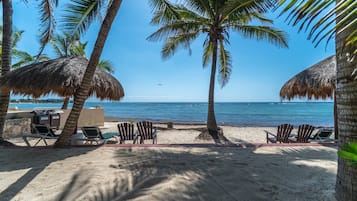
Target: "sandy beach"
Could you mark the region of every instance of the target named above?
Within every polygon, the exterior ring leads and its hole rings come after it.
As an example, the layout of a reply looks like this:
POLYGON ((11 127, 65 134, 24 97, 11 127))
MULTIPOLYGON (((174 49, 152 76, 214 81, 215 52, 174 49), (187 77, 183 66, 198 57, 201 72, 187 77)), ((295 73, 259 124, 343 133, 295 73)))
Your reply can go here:
MULTIPOLYGON (((199 141, 194 138, 200 133, 199 128, 203 125, 174 125, 174 130, 161 129, 158 134, 158 144, 201 144, 200 148, 188 145, 153 147, 122 147, 114 145, 95 147, 76 147, 68 149, 36 148, 1 148, 0 157, 0 200, 132 200, 240 200, 244 201, 267 200, 318 200, 325 201, 334 200, 334 189, 337 165, 336 147, 332 146, 256 146, 244 148, 240 147, 219 147, 213 146, 213 141, 199 141)), ((265 135, 264 130, 276 130, 269 127, 237 127, 223 126, 225 136, 234 143, 265 143, 265 135)), ((116 122, 106 122, 102 132, 110 132, 115 131, 116 122)), ((23 145, 20 139, 13 139, 16 144, 23 145)), ((157 125, 163 127, 166 125, 157 125)))

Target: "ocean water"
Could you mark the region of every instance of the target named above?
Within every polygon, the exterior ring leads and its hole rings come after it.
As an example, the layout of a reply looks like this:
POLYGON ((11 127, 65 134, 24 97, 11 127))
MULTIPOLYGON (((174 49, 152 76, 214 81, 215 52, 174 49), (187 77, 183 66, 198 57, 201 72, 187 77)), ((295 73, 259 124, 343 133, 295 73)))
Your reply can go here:
MULTIPOLYGON (((289 123, 296 126, 300 124, 308 123, 317 126, 333 126, 333 103, 329 102, 275 102, 255 103, 216 103, 215 106, 216 119, 219 125, 258 126, 275 126, 282 123, 289 123)), ((155 121, 160 121, 164 122, 169 121, 185 123, 189 122, 198 123, 202 123, 206 122, 207 114, 207 103, 138 103, 116 102, 87 102, 84 107, 89 107, 100 106, 104 108, 105 116, 115 117, 126 120, 132 120, 143 119, 155 121)), ((61 103, 42 103, 38 104, 32 103, 11 103, 10 107, 17 107, 20 109, 30 109, 38 107, 45 108, 50 107, 61 108, 61 103)))

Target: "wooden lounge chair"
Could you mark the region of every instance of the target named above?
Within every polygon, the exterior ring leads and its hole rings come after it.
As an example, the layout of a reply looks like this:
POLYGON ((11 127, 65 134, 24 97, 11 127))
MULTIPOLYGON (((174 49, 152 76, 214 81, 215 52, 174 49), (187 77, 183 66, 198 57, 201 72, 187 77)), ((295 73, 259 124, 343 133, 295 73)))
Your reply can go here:
POLYGON ((310 138, 311 140, 322 141, 329 141, 330 139, 330 137, 334 131, 333 128, 319 128, 318 132, 312 137, 310 138))
POLYGON ((306 124, 301 124, 303 125, 299 125, 298 129, 298 133, 296 137, 296 140, 292 140, 292 142, 301 143, 307 143, 310 138, 311 135, 315 128, 314 126, 306 124))
MULTIPOLYGON (((94 141, 97 144, 102 144, 107 143, 108 139, 113 138, 114 138, 118 135, 115 133, 110 133, 102 134, 101 130, 97 127, 82 127, 81 129, 83 133, 86 138, 84 139, 77 139, 87 142, 84 144, 90 143, 91 145, 94 141)), ((117 143, 117 140, 116 141, 117 143)))
POLYGON ((22 137, 25 142, 27 146, 31 146, 31 145, 28 140, 28 138, 38 138, 38 141, 32 146, 36 146, 40 141, 43 141, 47 147, 48 144, 46 140, 47 139, 58 139, 58 135, 55 134, 51 128, 47 125, 32 124, 32 133, 30 134, 24 134, 22 137))
POLYGON ((293 126, 289 124, 282 124, 277 127, 277 132, 278 133, 274 134, 268 131, 264 131, 266 132, 266 137, 267 143, 271 142, 274 143, 278 143, 276 142, 283 143, 288 143, 290 142, 289 139, 290 134, 293 128, 293 126))
POLYGON ((152 126, 152 122, 144 121, 137 123, 138 133, 140 137, 140 144, 144 144, 144 141, 147 140, 153 140, 153 144, 156 144, 157 142, 157 138, 156 134, 157 130, 152 126))
POLYGON ((138 136, 135 132, 134 134, 134 124, 128 123, 121 123, 117 125, 119 133, 120 140, 120 144, 124 144, 125 142, 125 140, 133 140, 133 144, 135 144, 137 141, 138 136))

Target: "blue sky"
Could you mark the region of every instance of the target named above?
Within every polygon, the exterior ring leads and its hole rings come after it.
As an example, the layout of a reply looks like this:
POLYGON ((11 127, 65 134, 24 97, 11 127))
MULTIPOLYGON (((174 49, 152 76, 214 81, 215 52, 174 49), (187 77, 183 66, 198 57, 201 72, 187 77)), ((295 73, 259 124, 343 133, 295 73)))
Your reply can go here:
MULTIPOLYGON (((192 101, 207 102, 210 68, 202 68, 202 50, 203 38, 199 38, 191 45, 192 52, 190 56, 187 50, 181 49, 171 58, 163 60, 160 54, 162 42, 150 42, 145 39, 159 27, 150 26, 151 10, 148 1, 138 0, 124 0, 110 32, 102 57, 112 61, 115 67, 114 75, 122 84, 125 90, 125 98, 121 101, 132 102, 157 102, 192 101)), ((333 40, 326 48, 324 43, 316 48, 311 42, 306 40, 306 33, 298 33, 298 28, 287 25, 284 21, 284 17, 276 18, 278 13, 268 14, 275 22, 275 27, 287 32, 289 40, 289 49, 279 48, 263 41, 257 41, 243 38, 237 33, 231 32, 230 37, 230 45, 226 48, 231 52, 233 69, 229 83, 222 89, 217 82, 215 97, 216 102, 280 101, 279 90, 284 83, 297 73, 334 53, 334 44, 333 40)), ((21 1, 14 1, 14 26, 18 29, 25 30, 23 38, 20 42, 18 48, 36 54, 39 48, 38 39, 39 18, 36 5, 30 4, 26 5, 21 1)), ((81 41, 88 41, 86 53, 89 57, 99 29, 99 22, 93 25, 81 41)), ((46 48, 46 54, 53 56, 52 48, 46 48)))

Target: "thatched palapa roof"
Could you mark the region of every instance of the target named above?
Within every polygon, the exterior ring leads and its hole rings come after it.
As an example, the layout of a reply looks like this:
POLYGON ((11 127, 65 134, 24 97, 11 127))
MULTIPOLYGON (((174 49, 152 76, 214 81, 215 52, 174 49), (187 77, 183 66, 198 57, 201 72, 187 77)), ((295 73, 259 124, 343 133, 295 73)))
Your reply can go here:
MULTIPOLYGON (((0 78, 0 88, 6 90, 10 90, 15 94, 20 94, 31 95, 36 98, 37 98, 43 95, 52 94, 56 94, 60 96, 67 97, 73 96, 75 92, 79 87, 88 63, 87 59, 80 57, 64 57, 60 58, 28 65, 17 69, 10 72, 0 78)), ((93 78, 89 96, 90 95, 96 95, 97 98, 102 99, 118 100, 124 96, 124 90, 118 80, 108 73, 101 70, 97 69, 93 78)))
POLYGON ((280 98, 291 100, 295 97, 303 98, 301 97, 306 97, 311 100, 313 96, 316 99, 323 98, 321 99, 331 98, 334 96, 336 77, 336 61, 335 54, 323 60, 301 72, 293 77, 287 82, 283 86, 280 91, 280 98))

